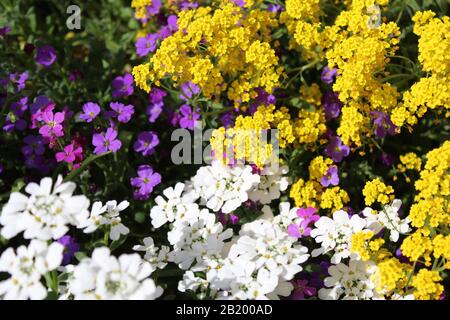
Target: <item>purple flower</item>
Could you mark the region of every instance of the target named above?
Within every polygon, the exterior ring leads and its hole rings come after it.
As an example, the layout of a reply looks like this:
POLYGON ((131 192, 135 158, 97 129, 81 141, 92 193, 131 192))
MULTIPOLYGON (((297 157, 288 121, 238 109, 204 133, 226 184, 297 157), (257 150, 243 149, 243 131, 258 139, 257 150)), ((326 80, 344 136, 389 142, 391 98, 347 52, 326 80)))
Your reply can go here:
POLYGON ((389 116, 385 113, 384 112, 372 111, 371 114, 375 117, 374 121, 375 133, 379 138, 385 138, 387 134, 391 135, 395 135, 397 127, 393 124, 389 116))
POLYGON ((103 133, 95 134, 94 133, 92 142, 95 147, 94 152, 96 155, 104 153, 109 151, 114 152, 118 151, 121 147, 122 144, 120 140, 117 139, 118 132, 114 129, 112 128, 108 128, 106 132, 107 133, 103 133))
POLYGON ((11 132, 15 129, 19 131, 25 130, 27 126, 27 122, 21 118, 27 109, 28 97, 22 97, 19 101, 12 104, 10 108, 11 112, 6 116, 6 120, 3 129, 6 132, 11 132))
POLYGON ((232 0, 232 2, 236 4, 238 6, 242 8, 245 6, 245 1, 243 0, 232 0))
POLYGON ((197 95, 200 91, 200 89, 197 85, 190 81, 182 84, 181 88, 181 92, 179 96, 182 100, 186 101, 190 99, 192 99, 193 95, 197 95))
POLYGON ((161 182, 161 175, 153 171, 152 167, 148 165, 140 165, 137 171, 138 177, 132 178, 130 180, 131 185, 136 188, 134 195, 135 200, 144 200, 148 199, 149 195, 153 190, 153 188, 161 182))
POLYGON ((122 123, 126 123, 130 121, 131 118, 134 113, 134 106, 132 105, 125 105, 121 103, 115 102, 110 102, 110 107, 114 112, 113 116, 116 117, 118 121, 122 123))
POLYGON ((20 73, 13 73, 9 75, 9 80, 13 83, 17 85, 16 93, 17 92, 19 92, 25 88, 25 83, 29 76, 28 72, 24 71, 26 72, 20 73))
POLYGON ((342 102, 338 99, 338 94, 332 91, 327 91, 324 95, 322 99, 322 104, 324 108, 326 119, 326 121, 329 121, 333 119, 338 117, 340 114, 342 106, 342 102))
POLYGON ((188 0, 184 0, 180 2, 178 4, 181 10, 194 9, 198 7, 198 3, 196 2, 192 2, 188 0))
POLYGON ((31 154, 39 155, 43 155, 45 151, 45 147, 41 136, 27 135, 24 139, 25 144, 22 148, 21 150, 23 155, 28 156, 33 155, 31 154))
POLYGON ((225 128, 229 128, 233 126, 234 126, 235 120, 237 116, 237 113, 233 110, 230 111, 225 113, 220 116, 219 119, 222 124, 225 128))
POLYGON ((152 15, 156 15, 160 12, 161 6, 161 1, 159 0, 152 0, 151 3, 151 5, 146 7, 147 12, 152 15))
POLYGON ((386 166, 392 166, 395 160, 394 156, 391 154, 386 153, 382 153, 380 157, 381 162, 386 166))
POLYGON ((338 170, 337 166, 331 166, 327 171, 320 181, 320 182, 323 187, 327 187, 331 185, 336 186, 340 183, 339 182, 338 170))
POLYGON ((72 82, 83 79, 84 75, 83 74, 80 70, 77 69, 69 73, 68 80, 72 82))
POLYGON ((11 27, 9 26, 3 26, 5 27, 1 27, 0 30, 0 37, 5 37, 7 33, 11 32, 11 27))
POLYGON ((97 104, 92 102, 88 102, 82 106, 83 112, 85 113, 80 114, 79 118, 89 123, 93 121, 100 113, 100 106, 97 104))
POLYGON ((317 292, 316 288, 309 286, 308 285, 308 280, 297 279, 299 280, 294 280, 290 282, 294 285, 294 289, 290 295, 290 299, 295 300, 303 300, 305 299, 305 295, 308 296, 315 296, 317 292))
POLYGON ((80 247, 78 243, 76 242, 74 238, 68 235, 66 235, 57 240, 57 242, 64 246, 63 257, 62 266, 66 265, 70 263, 71 259, 75 256, 75 253, 79 251, 80 247))
POLYGON ((160 39, 163 40, 171 35, 178 30, 177 17, 176 15, 169 15, 167 19, 167 25, 163 26, 160 30, 159 35, 160 39))
POLYGON ((56 60, 56 53, 53 47, 49 45, 44 45, 44 46, 37 49, 37 53, 35 58, 36 62, 47 68, 51 66, 56 60))
POLYGON ((77 157, 79 157, 82 153, 82 149, 80 146, 76 147, 73 143, 64 147, 64 151, 56 153, 55 157, 57 162, 65 161, 67 163, 73 163, 77 157))
POLYGON ((308 222, 308 224, 312 222, 315 222, 319 220, 320 216, 315 214, 317 211, 317 209, 313 207, 310 207, 306 208, 299 208, 297 211, 297 216, 308 222))
POLYGON ((163 99, 167 94, 164 90, 157 88, 153 88, 150 93, 149 96, 150 104, 147 106, 146 113, 148 117, 148 121, 153 124, 159 117, 163 109, 164 103, 163 99))
POLYGON ((196 125, 199 122, 197 121, 200 117, 200 114, 192 110, 192 109, 189 105, 185 104, 180 107, 181 118, 180 116, 179 123, 180 127, 186 129, 193 130, 196 125))
POLYGON ((333 83, 335 78, 338 74, 337 69, 331 69, 327 66, 325 66, 323 70, 321 75, 321 79, 324 83, 328 84, 332 84, 333 83))
POLYGON ((0 173, 1 175, 4 171, 4 165, 2 164, 0 164, 0 173))
POLYGON ((278 13, 282 11, 283 11, 283 7, 281 5, 275 4, 269 4, 267 8, 267 11, 271 12, 278 13))
POLYGON ((136 152, 140 152, 144 156, 148 156, 152 154, 155 150, 154 148, 159 144, 159 140, 157 135, 155 132, 151 131, 146 131, 148 132, 141 132, 138 136, 138 140, 136 141, 134 145, 134 149, 136 152))
POLYGON ((334 162, 338 163, 342 161, 344 158, 348 156, 350 152, 350 148, 342 142, 341 138, 337 136, 333 136, 330 138, 330 142, 329 144, 326 148, 325 153, 327 156, 332 158, 334 162))
POLYGON ((267 105, 274 104, 276 103, 276 99, 274 95, 270 94, 266 91, 264 89, 258 88, 257 87, 256 91, 258 95, 255 100, 254 99, 250 105, 250 110, 249 110, 252 115, 257 109, 260 105, 267 105))
POLYGON ((144 37, 142 37, 138 38, 135 45, 136 49, 136 52, 139 57, 143 57, 147 55, 151 52, 154 52, 156 48, 157 42, 158 38, 159 40, 159 35, 155 33, 156 34, 148 34, 144 37))
POLYGON ((58 112, 54 114, 52 111, 47 111, 42 114, 42 121, 44 122, 44 126, 39 129, 39 133, 45 138, 49 138, 60 137, 64 136, 62 123, 64 122, 65 117, 63 112, 58 112))
POLYGON ((132 95, 134 91, 134 86, 133 88, 134 81, 133 76, 128 73, 123 76, 124 77, 119 76, 115 78, 112 82, 112 96, 113 98, 126 97, 132 95))

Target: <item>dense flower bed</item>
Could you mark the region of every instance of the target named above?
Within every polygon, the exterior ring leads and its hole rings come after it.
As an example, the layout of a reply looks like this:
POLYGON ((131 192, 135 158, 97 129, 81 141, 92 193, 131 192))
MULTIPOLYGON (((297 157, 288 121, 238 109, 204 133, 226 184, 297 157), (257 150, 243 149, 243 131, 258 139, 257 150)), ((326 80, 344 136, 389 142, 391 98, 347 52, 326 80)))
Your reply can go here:
POLYGON ((446 299, 450 261, 450 21, 447 1, 353 0, 165 0, 100 1, 81 5, 81 29, 68 31, 66 1, 5 1, 0 4, 0 129, 0 299, 9 299, 396 299, 446 299))

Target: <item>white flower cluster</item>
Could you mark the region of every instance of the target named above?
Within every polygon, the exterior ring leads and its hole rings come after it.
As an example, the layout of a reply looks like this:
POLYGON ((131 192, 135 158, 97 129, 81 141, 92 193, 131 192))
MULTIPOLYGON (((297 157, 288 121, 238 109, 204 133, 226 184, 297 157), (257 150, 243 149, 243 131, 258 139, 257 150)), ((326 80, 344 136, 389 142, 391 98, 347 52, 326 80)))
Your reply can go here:
MULTIPOLYGON (((311 230, 311 235, 321 247, 312 251, 312 256, 330 253, 332 254, 331 261, 332 265, 328 270, 330 277, 326 278, 324 283, 327 288, 319 289, 319 299, 382 299, 383 297, 376 292, 371 277, 376 271, 376 264, 371 261, 361 261, 359 255, 350 251, 352 236, 359 232, 369 230, 377 234, 385 229, 389 232, 390 240, 395 242, 398 241, 400 234, 405 234, 410 231, 410 219, 400 219, 398 213, 402 203, 397 198, 393 203, 385 206, 381 212, 377 212, 370 208, 365 208, 363 212, 364 218, 354 215, 350 217, 348 213, 342 210, 336 211, 333 215, 333 219, 323 216, 315 223, 315 229, 311 230), (347 263, 340 261, 349 258, 347 263)), ((405 297, 396 297, 399 299, 411 299, 410 295, 405 297)))
POLYGON ((56 242, 48 246, 46 242, 39 240, 32 240, 28 246, 19 246, 15 252, 13 248, 6 249, 2 254, 0 258, 0 273, 5 272, 10 274, 9 278, 0 282, 0 297, 6 300, 24 300, 28 299, 41 300, 47 296, 47 289, 41 282, 42 276, 60 266, 63 258, 63 246, 56 242))
POLYGON ((39 239, 43 240, 56 239, 60 238, 69 230, 68 225, 78 226, 86 219, 88 215, 89 200, 83 195, 74 196, 73 193, 76 188, 75 184, 71 182, 64 183, 60 175, 52 188, 52 178, 43 178, 39 184, 35 183, 28 184, 25 189, 29 196, 16 192, 11 194, 8 202, 3 208, 0 217, 0 223, 3 227, 0 234, 5 238, 9 239, 24 231, 24 239, 39 239))
POLYGON ((123 254, 118 258, 110 255, 110 250, 106 247, 94 249, 91 258, 85 258, 77 265, 73 267, 73 271, 68 281, 67 288, 69 295, 74 297, 74 299, 89 300, 122 300, 126 299, 137 300, 152 300, 157 298, 161 295, 163 291, 161 287, 155 285, 154 281, 149 277, 155 269, 151 264, 143 260, 137 253, 133 254, 123 254))
POLYGON ((282 166, 276 169, 271 166, 263 168, 260 174, 260 182, 253 188, 249 192, 249 199, 255 202, 259 202, 264 205, 271 203, 275 199, 279 199, 281 193, 287 189, 289 185, 289 180, 287 176, 285 176, 289 171, 287 166, 282 166))
POLYGON ((205 166, 200 168, 192 179, 192 185, 196 193, 201 199, 203 205, 215 212, 221 211, 227 214, 238 208, 243 203, 249 199, 248 192, 260 182, 260 176, 252 172, 252 167, 248 165, 237 165, 233 167, 227 166, 216 160, 212 162, 210 166, 205 166))
POLYGON ((143 238, 143 245, 135 245, 132 250, 138 251, 145 252, 144 256, 144 260, 150 263, 153 268, 163 269, 167 264, 169 258, 169 254, 170 248, 167 246, 161 246, 159 249, 154 243, 153 238, 149 237, 143 238))

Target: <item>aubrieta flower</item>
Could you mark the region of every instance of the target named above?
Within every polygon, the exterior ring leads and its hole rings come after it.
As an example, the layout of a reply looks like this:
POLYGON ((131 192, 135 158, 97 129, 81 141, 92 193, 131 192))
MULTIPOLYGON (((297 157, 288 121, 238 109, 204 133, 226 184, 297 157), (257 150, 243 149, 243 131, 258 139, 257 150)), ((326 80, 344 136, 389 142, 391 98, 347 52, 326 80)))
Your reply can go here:
POLYGON ((348 156, 350 152, 350 148, 342 142, 341 138, 337 136, 332 136, 329 140, 329 144, 326 148, 325 152, 326 156, 327 156, 333 159, 333 161, 337 163, 341 162, 344 158, 348 156))
POLYGON ((92 122, 100 113, 100 106, 96 103, 91 102, 87 102, 82 106, 83 112, 79 117, 80 119, 85 121, 88 123, 92 122))
POLYGON ((53 47, 49 45, 45 45, 37 49, 37 53, 35 58, 36 62, 45 67, 46 68, 50 67, 56 60, 56 53, 53 47))
POLYGON ((63 265, 63 266, 69 264, 71 260, 79 250, 80 248, 79 244, 76 242, 75 238, 72 237, 68 235, 66 235, 57 240, 58 243, 64 246, 62 263, 60 264, 63 265))
POLYGON ((292 223, 287 227, 287 231, 290 236, 297 238, 305 237, 310 236, 311 230, 312 230, 309 226, 309 224, 318 221, 320 217, 316 215, 317 209, 310 207, 306 208, 299 208, 295 214, 301 219, 300 224, 292 223))
POLYGON ((324 108, 326 119, 326 121, 329 121, 333 119, 338 117, 340 114, 342 106, 342 102, 339 99, 339 98, 338 94, 332 91, 327 91, 324 95, 322 99, 322 104, 324 108))
POLYGON ((9 80, 17 86, 16 92, 19 92, 25 88, 25 84, 29 77, 29 75, 27 71, 26 71, 22 73, 13 73, 9 75, 9 80))
POLYGON ((386 153, 383 152, 380 156, 380 159, 382 163, 386 166, 390 166, 394 164, 395 160, 394 156, 392 154, 386 153))
POLYGON ((297 279, 290 282, 293 284, 294 288, 290 296, 290 299, 295 300, 303 300, 305 299, 305 295, 310 297, 314 296, 318 293, 317 292, 316 288, 309 286, 308 285, 308 280, 306 279, 297 279))
POLYGON ((277 4, 272 4, 272 3, 267 6, 267 11, 275 13, 278 13, 283 11, 283 7, 282 6, 277 4))
POLYGON ((102 133, 94 134, 92 142, 95 147, 94 152, 96 155, 108 152, 108 151, 115 152, 120 149, 122 145, 121 140, 117 139, 118 133, 115 129, 111 127, 107 129, 106 133, 102 133))
POLYGON ((21 131, 25 130, 27 126, 27 122, 21 118, 24 114, 27 108, 28 97, 23 97, 19 101, 12 104, 10 108, 12 111, 7 114, 5 123, 3 127, 4 131, 9 133, 15 130, 21 131))
POLYGON ((121 103, 117 102, 110 102, 110 107, 113 111, 113 117, 117 117, 117 120, 122 123, 126 123, 130 121, 132 116, 134 113, 134 106, 132 105, 125 105, 121 103))
POLYGON ((198 7, 198 2, 186 0, 183 0, 178 3, 179 8, 182 10, 194 9, 198 7))
POLYGON ((8 34, 10 31, 11 33, 11 27, 9 26, 3 26, 5 27, 1 27, 0 30, 0 37, 5 37, 7 33, 8 34))
POLYGON ((259 94, 257 96, 250 104, 249 110, 250 114, 252 114, 256 111, 259 106, 264 104, 265 105, 275 104, 276 102, 276 98, 273 94, 269 94, 268 92, 263 89, 259 88, 258 87, 255 91, 259 94))
POLYGON ((145 200, 149 197, 152 192, 154 187, 160 183, 161 183, 161 175, 153 171, 152 167, 148 165, 142 165, 138 167, 137 172, 138 176, 130 179, 131 185, 136 188, 134 195, 135 200, 145 200))
POLYGON ((142 132, 138 135, 138 139, 135 143, 134 146, 134 150, 137 152, 142 153, 143 156, 147 156, 151 155, 155 151, 155 147, 159 144, 159 140, 157 135, 155 132, 151 131, 145 131, 147 132, 142 132))
POLYGON ((375 117, 373 122, 374 124, 375 129, 374 131, 378 138, 384 138, 388 135, 395 135, 397 127, 393 124, 390 118, 386 113, 377 111, 372 111, 371 114, 375 117))
POLYGON ((320 182, 323 187, 327 187, 331 185, 336 186, 339 184, 338 166, 331 166, 327 171, 325 175, 321 178, 320 182))
POLYGON ((167 19, 167 25, 164 26, 160 29, 159 34, 160 39, 163 40, 171 35, 178 30, 177 17, 176 15, 169 15, 167 19))
POLYGON ((42 120, 45 124, 39 129, 39 133, 45 138, 49 138, 52 139, 56 137, 60 137, 64 136, 63 128, 62 124, 65 119, 64 112, 58 112, 54 113, 51 111, 47 111, 42 114, 42 120))
POLYGON ((70 72, 69 77, 68 75, 68 80, 72 82, 83 79, 84 75, 83 74, 79 69, 75 69, 74 71, 70 72))
POLYGON ((322 72, 321 77, 322 82, 326 83, 327 84, 331 84, 335 81, 334 80, 338 74, 338 73, 337 69, 331 69, 327 66, 325 66, 322 72))
POLYGON ((180 116, 179 123, 180 127, 185 129, 194 130, 195 127, 198 123, 198 119, 200 118, 200 114, 194 111, 193 110, 189 105, 185 104, 180 107, 181 118, 180 116))
POLYGON ((306 221, 308 221, 308 223, 313 223, 319 220, 320 216, 315 214, 318 212, 317 211, 317 209, 313 207, 309 207, 305 208, 299 208, 297 211, 297 216, 302 219, 306 221))
POLYGON ((33 155, 31 154, 39 155, 43 155, 45 151, 45 148, 42 137, 33 135, 27 135, 23 140, 25 144, 22 148, 21 150, 23 155, 28 156, 33 155))
POLYGON ((181 92, 179 96, 180 98, 181 99, 186 101, 190 99, 192 99, 193 96, 198 94, 200 91, 200 87, 193 83, 194 82, 189 81, 182 84, 181 88, 181 92))
POLYGON ((148 34, 144 37, 139 37, 136 42, 135 47, 136 45, 136 53, 139 57, 143 57, 147 55, 151 52, 154 52, 156 48, 157 42, 160 36, 156 33, 151 33, 149 34, 148 34))
POLYGON ((149 100, 150 102, 148 106, 147 105, 146 113, 148 117, 148 121, 153 124, 159 117, 163 109, 164 103, 163 98, 168 95, 165 91, 159 88, 153 87, 149 94, 149 100))
POLYGON ((134 80, 132 75, 128 73, 123 76, 124 77, 120 76, 116 77, 112 82, 112 96, 113 98, 126 97, 132 95, 134 91, 134 80))
POLYGON ((57 162, 65 161, 67 163, 73 163, 80 154, 82 154, 82 149, 80 146, 76 147, 73 143, 64 147, 64 150, 60 152, 56 153, 55 157, 56 157, 57 162))

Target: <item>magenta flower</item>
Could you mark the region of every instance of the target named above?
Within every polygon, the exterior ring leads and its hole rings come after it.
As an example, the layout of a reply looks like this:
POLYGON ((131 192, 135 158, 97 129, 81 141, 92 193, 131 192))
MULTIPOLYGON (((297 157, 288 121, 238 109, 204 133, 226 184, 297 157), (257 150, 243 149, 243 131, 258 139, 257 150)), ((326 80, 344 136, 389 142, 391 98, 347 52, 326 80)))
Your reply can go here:
POLYGON ((78 157, 82 154, 82 148, 78 146, 79 147, 75 147, 73 143, 64 147, 64 150, 55 154, 57 162, 65 161, 67 163, 73 163, 76 159, 78 157))
POLYGON ((350 152, 350 148, 342 142, 341 138, 336 136, 332 136, 330 139, 330 143, 329 144, 326 148, 325 153, 327 156, 332 158, 334 162, 338 163, 342 161, 344 158, 348 156, 350 152))
POLYGON ((40 64, 46 68, 50 67, 56 60, 56 53, 53 47, 49 45, 44 45, 44 46, 37 49, 37 53, 35 58, 36 62, 40 64))
POLYGON ((152 167, 148 165, 140 165, 137 171, 138 176, 130 179, 131 185, 136 188, 134 195, 135 200, 144 200, 148 199, 153 190, 153 188, 161 182, 161 175, 153 171, 152 167))
POLYGON ((144 156, 148 156, 152 154, 155 150, 154 148, 159 144, 159 140, 157 135, 156 133, 152 131, 147 131, 149 132, 141 132, 138 137, 138 139, 135 143, 134 145, 134 149, 136 152, 140 152, 144 156))
POLYGON ((117 102, 110 102, 110 107, 113 111, 114 112, 112 116, 117 118, 118 121, 122 123, 126 123, 130 121, 131 118, 134 113, 134 106, 132 105, 125 105, 121 103, 117 102))
POLYGON ((39 133, 45 138, 53 139, 55 137, 60 137, 64 136, 63 128, 62 124, 64 121, 65 117, 63 112, 58 112, 54 114, 52 111, 47 111, 42 114, 42 120, 45 124, 39 129, 39 133))
POLYGON ((114 152, 118 151, 121 147, 122 144, 120 140, 117 139, 118 133, 115 129, 111 128, 108 128, 106 132, 107 133, 103 133, 95 134, 94 133, 92 142, 95 147, 94 152, 96 155, 104 153, 109 151, 114 152))
POLYGON ((159 40, 159 35, 156 33, 152 34, 148 34, 144 37, 142 37, 138 38, 135 45, 136 49, 136 53, 139 57, 143 57, 147 55, 151 52, 154 52, 156 48, 157 42, 158 38, 159 40))
POLYGON ((305 220, 302 220, 299 225, 293 223, 288 226, 287 229, 288 234, 293 237, 297 238, 306 237, 310 236, 310 232, 313 230, 309 226, 309 221, 305 220))
POLYGON ((200 91, 200 89, 197 85, 190 81, 182 84, 181 88, 180 99, 187 101, 188 99, 192 99, 193 95, 197 95, 200 91))
POLYGON ((23 155, 28 156, 33 155, 31 154, 39 155, 43 155, 45 151, 45 147, 41 136, 27 135, 24 139, 25 144, 22 148, 21 150, 23 155))
POLYGON ((340 183, 339 182, 338 170, 337 166, 331 166, 327 171, 320 181, 320 182, 323 187, 327 187, 331 185, 336 186, 340 183))
POLYGON ((192 109, 189 105, 185 104, 180 107, 181 118, 180 116, 179 123, 180 127, 186 129, 193 130, 196 125, 197 125, 198 121, 196 121, 200 118, 200 114, 192 110, 192 109))
POLYGON ((315 214, 317 211, 317 209, 313 207, 309 207, 307 208, 299 208, 297 211, 297 216, 301 218, 305 221, 308 221, 308 223, 315 222, 319 220, 320 216, 315 214))
POLYGON ((78 243, 76 242, 74 238, 68 235, 66 235, 57 240, 57 242, 64 246, 63 257, 62 265, 64 266, 70 263, 71 259, 75 256, 75 253, 79 251, 80 247, 78 243))
POLYGON ((128 73, 123 76, 124 77, 119 76, 115 78, 112 82, 112 96, 113 98, 126 97, 132 95, 134 91, 134 86, 133 88, 134 81, 133 76, 128 73))
POLYGON ((331 69, 327 66, 325 66, 323 70, 321 75, 321 79, 324 83, 328 84, 332 84, 334 81, 334 80, 338 74, 338 73, 337 69, 331 69))
POLYGON ((100 106, 97 104, 92 102, 88 102, 82 106, 83 112, 79 117, 80 119, 85 121, 89 123, 93 121, 100 113, 100 106))
POLYGON ((305 295, 308 296, 315 296, 317 292, 316 288, 309 286, 308 285, 308 280, 307 280, 297 279, 299 280, 294 280, 290 283, 292 283, 294 287, 294 289, 290 296, 290 299, 295 300, 303 300, 305 299, 305 295))

